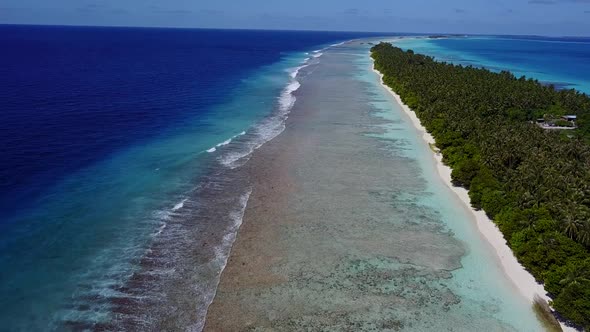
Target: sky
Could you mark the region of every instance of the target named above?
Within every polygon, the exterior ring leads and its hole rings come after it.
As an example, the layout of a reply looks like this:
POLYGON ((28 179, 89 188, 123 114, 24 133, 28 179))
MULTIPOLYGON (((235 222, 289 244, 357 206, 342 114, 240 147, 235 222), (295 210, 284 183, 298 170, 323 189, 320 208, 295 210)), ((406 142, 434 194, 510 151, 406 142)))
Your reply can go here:
POLYGON ((397 32, 512 34, 528 34, 560 36, 590 36, 590 0, 363 0, 158 0, 0 0, 0 24, 29 24, 172 27, 310 30, 397 32))

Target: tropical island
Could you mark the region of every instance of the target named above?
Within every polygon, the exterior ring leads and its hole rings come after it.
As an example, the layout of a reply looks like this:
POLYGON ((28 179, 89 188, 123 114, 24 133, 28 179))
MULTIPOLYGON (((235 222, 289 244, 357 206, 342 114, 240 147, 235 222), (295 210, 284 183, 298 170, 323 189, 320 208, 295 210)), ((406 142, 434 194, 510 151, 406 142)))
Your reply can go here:
POLYGON ((443 162, 452 168, 452 180, 455 185, 468 189, 472 207, 483 210, 498 226, 518 260, 545 288, 552 300, 551 305, 559 317, 579 327, 590 328, 590 148, 590 97, 574 90, 559 90, 524 77, 518 78, 506 71, 497 73, 484 69, 438 62, 434 58, 397 48, 386 42, 371 48, 376 70, 383 74, 383 82, 399 95, 404 103, 412 109, 428 132, 432 134, 443 157, 443 162), (566 115, 577 121, 573 130, 545 130, 536 122, 546 114, 566 115))

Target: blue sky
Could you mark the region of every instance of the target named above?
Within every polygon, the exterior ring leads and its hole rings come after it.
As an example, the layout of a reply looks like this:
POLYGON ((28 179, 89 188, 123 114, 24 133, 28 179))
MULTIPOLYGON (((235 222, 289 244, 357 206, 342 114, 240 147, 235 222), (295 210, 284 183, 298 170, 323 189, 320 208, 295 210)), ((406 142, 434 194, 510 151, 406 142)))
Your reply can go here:
POLYGON ((569 35, 590 36, 590 0, 403 0, 289 0, 102 0, 1 0, 0 5, 0 23, 139 26, 222 28, 325 30, 401 32, 497 33, 516 34, 569 35))

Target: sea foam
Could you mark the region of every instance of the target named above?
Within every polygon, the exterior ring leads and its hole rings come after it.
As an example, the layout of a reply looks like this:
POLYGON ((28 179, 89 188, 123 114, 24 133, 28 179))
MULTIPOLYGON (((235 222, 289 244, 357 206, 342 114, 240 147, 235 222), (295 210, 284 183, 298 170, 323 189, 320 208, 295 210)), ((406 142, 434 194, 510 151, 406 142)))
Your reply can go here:
POLYGON ((245 135, 245 133, 247 132, 243 131, 242 132, 238 134, 231 137, 231 138, 224 141, 205 151, 211 153, 217 151, 217 148, 228 145, 229 144, 233 141, 232 140, 240 136, 245 135))
POLYGON ((215 249, 215 262, 221 266, 221 269, 216 277, 214 291, 206 297, 206 305, 196 314, 203 319, 197 320, 195 325, 189 328, 190 331, 201 331, 203 330, 208 309, 215 297, 218 287, 220 281, 221 275, 227 264, 231 251, 236 239, 238 231, 242 223, 249 198, 252 192, 251 188, 240 197, 238 205, 234 211, 230 212, 231 223, 227 229, 227 233, 223 236, 223 240, 215 249))
POLYGON ((293 68, 289 71, 290 80, 282 91, 277 100, 277 107, 273 114, 264 119, 257 125, 251 128, 249 132, 251 139, 247 141, 241 149, 227 153, 219 159, 221 164, 232 169, 239 167, 249 160, 251 154, 265 143, 273 139, 281 133, 285 128, 285 122, 290 111, 296 102, 296 98, 293 93, 299 89, 301 85, 297 79, 302 69, 310 65, 310 58, 306 58, 300 66, 293 68))
POLYGON ((184 204, 188 199, 186 198, 184 199, 183 199, 172 208, 172 211, 176 211, 180 209, 184 206, 184 204))

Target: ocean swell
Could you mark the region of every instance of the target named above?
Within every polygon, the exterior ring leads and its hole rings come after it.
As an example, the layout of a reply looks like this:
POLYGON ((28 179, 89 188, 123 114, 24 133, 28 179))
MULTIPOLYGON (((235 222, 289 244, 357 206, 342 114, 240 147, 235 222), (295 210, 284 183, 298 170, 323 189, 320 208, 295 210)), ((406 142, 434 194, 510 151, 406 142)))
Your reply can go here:
POLYGON ((239 203, 235 210, 230 213, 230 216, 232 223, 229 228, 227 233, 223 236, 223 240, 219 246, 215 248, 216 256, 216 262, 221 268, 220 272, 215 279, 215 286, 210 295, 206 299, 206 306, 199 308, 198 317, 201 318, 197 320, 194 325, 189 327, 190 331, 200 332, 203 329, 208 309, 216 295, 217 288, 219 284, 222 272, 227 264, 231 250, 236 239, 238 231, 242 223, 247 204, 253 189, 248 189, 248 191, 240 197, 239 203))
POLYGON ((84 299, 81 303, 93 302, 111 312, 113 319, 108 323, 98 323, 76 318, 70 320, 64 325, 74 328, 82 328, 132 330, 177 330, 202 331, 208 309, 215 296, 222 273, 226 265, 243 218, 252 187, 245 168, 239 168, 250 159, 253 152, 284 131, 289 114, 297 100, 295 93, 301 86, 302 70, 318 63, 323 52, 317 51, 307 57, 298 65, 286 71, 286 83, 275 100, 272 112, 247 130, 222 141, 206 150, 206 155, 211 155, 205 172, 193 189, 178 198, 165 209, 156 212, 153 219, 161 223, 152 234, 152 242, 139 262, 138 267, 123 286, 112 285, 111 292, 96 297, 84 299))
POLYGON ((204 155, 211 155, 205 172, 194 189, 177 198, 166 208, 156 212, 153 217, 159 224, 152 234, 152 242, 139 262, 138 267, 123 286, 112 285, 110 294, 104 293, 98 297, 86 298, 79 303, 93 302, 111 312, 113 318, 109 323, 91 322, 81 317, 72 318, 64 324, 72 328, 80 328, 138 330, 179 330, 202 331, 208 308, 215 296, 222 272, 226 265, 244 214, 252 188, 244 169, 238 168, 247 162, 254 151, 281 133, 285 128, 285 122, 296 101, 295 91, 300 88, 301 70, 318 62, 317 58, 310 56, 297 66, 287 70, 284 76, 288 81, 274 101, 273 112, 248 129, 209 148, 204 155))
POLYGON ((276 109, 272 114, 250 129, 247 133, 247 138, 240 147, 220 157, 219 162, 230 169, 234 169, 243 165, 248 161, 253 151, 259 148, 265 143, 273 139, 281 133, 285 128, 285 122, 287 119, 290 111, 296 102, 296 98, 294 92, 300 88, 301 84, 298 79, 299 74, 302 69, 312 65, 311 58, 305 58, 303 64, 290 70, 289 73, 290 80, 281 93, 277 100, 277 105, 276 109))
POLYGON ((231 138, 224 141, 207 150, 206 151, 206 152, 211 153, 217 151, 217 148, 228 145, 236 138, 240 136, 247 134, 245 133, 247 132, 243 131, 242 132, 238 134, 231 137, 231 138))

